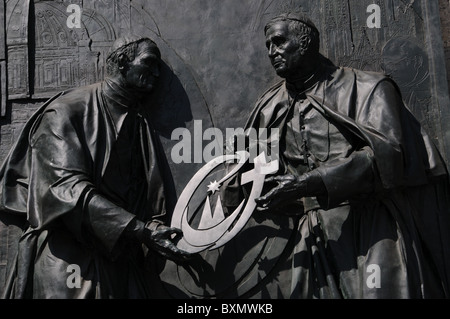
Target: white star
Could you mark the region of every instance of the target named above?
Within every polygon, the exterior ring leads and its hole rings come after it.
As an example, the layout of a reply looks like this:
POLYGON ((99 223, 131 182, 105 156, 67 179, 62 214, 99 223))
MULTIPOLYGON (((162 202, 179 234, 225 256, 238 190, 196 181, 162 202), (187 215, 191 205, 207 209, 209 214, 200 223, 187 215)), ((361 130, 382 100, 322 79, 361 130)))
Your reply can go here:
POLYGON ((213 194, 217 191, 219 190, 220 186, 220 184, 216 181, 212 182, 210 182, 210 184, 206 187, 208 188, 208 192, 211 192, 213 194))

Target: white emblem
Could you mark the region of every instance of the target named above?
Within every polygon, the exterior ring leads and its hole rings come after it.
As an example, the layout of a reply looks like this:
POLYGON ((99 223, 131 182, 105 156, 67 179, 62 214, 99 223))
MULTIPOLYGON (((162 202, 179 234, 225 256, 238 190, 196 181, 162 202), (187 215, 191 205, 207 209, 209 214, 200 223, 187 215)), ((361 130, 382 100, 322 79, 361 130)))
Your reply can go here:
POLYGON ((267 164, 264 152, 254 159, 254 168, 245 172, 240 172, 243 166, 249 159, 249 153, 245 151, 240 151, 233 155, 224 155, 216 158, 209 162, 196 173, 189 182, 181 194, 176 205, 171 222, 171 226, 183 230, 183 236, 177 244, 177 247, 184 250, 192 253, 196 253, 208 249, 217 249, 225 244, 240 232, 251 216, 256 207, 255 199, 260 196, 263 188, 266 175, 274 173, 278 171, 278 160, 273 160, 267 164), (224 182, 239 172, 241 173, 241 186, 252 182, 252 187, 248 199, 244 199, 234 211, 229 216, 225 217, 219 194, 215 207, 213 212, 211 209, 210 200, 210 196, 219 191, 224 182), (213 179, 204 191, 205 195, 204 206, 199 224, 195 229, 191 226, 188 220, 188 210, 189 204, 194 194, 202 182, 206 180, 209 174, 220 165, 231 161, 235 163, 237 159, 237 165, 219 181, 213 179))

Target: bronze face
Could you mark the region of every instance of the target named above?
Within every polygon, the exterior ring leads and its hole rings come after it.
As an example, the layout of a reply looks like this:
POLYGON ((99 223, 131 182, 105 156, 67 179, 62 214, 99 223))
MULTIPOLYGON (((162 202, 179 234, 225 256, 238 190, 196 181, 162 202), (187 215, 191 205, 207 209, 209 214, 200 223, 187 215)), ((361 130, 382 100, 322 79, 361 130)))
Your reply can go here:
POLYGON ((268 50, 268 55, 275 70, 280 77, 287 78, 291 75, 296 74, 301 70, 305 58, 301 48, 296 34, 289 29, 289 21, 279 21, 272 25, 266 32, 266 46, 268 50))
POLYGON ((123 74, 127 84, 127 86, 139 92, 146 93, 151 92, 157 83, 160 73, 160 58, 155 54, 153 45, 146 42, 141 42, 138 47, 135 59, 128 63, 123 74))

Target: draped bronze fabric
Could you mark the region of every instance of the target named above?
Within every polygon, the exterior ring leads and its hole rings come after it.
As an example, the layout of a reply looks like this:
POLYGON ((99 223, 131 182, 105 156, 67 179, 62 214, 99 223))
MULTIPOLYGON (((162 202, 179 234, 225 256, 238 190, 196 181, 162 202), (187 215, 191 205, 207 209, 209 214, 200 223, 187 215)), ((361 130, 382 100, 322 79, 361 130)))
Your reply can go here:
MULTIPOLYGON (((450 294, 450 214, 448 177, 445 165, 435 147, 404 104, 396 84, 389 78, 380 74, 336 67, 325 61, 309 86, 298 89, 283 81, 270 89, 260 98, 247 123, 247 128, 279 128, 281 133, 280 150, 281 174, 296 172, 300 174, 312 169, 319 171, 327 190, 327 196, 302 199, 304 210, 298 207, 295 212, 287 205, 277 210, 287 216, 297 213, 299 222, 296 243, 292 256, 291 298, 448 298, 450 294), (305 140, 314 165, 300 168, 298 159, 302 158, 301 140, 298 148, 291 145, 300 138, 292 123, 300 120, 291 108, 304 108, 307 134, 305 140), (378 271, 376 283, 371 284, 373 271, 378 271), (316 207, 307 203, 320 203, 316 207)), ((240 194, 230 188, 229 196, 240 194)))
POLYGON ((120 103, 120 96, 106 94, 109 83, 105 82, 64 92, 49 101, 39 109, 26 125, 18 140, 0 170, 0 199, 2 216, 14 216, 14 223, 23 229, 15 251, 9 250, 10 255, 16 253, 15 264, 11 265, 7 284, 4 290, 5 298, 140 298, 149 296, 143 262, 144 254, 140 245, 126 242, 121 238, 122 232, 134 217, 145 222, 154 218, 163 219, 167 209, 171 209, 167 193, 171 180, 166 168, 161 147, 156 133, 151 126, 148 113, 138 106, 127 106, 120 103), (68 265, 79 265, 82 277, 81 287, 74 289, 67 286, 68 265))

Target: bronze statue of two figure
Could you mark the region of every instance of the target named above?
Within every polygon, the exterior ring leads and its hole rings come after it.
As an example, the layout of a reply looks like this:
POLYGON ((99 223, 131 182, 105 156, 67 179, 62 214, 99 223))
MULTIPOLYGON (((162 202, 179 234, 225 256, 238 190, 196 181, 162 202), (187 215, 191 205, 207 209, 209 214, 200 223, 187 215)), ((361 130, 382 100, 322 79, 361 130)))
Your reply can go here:
POLYGON ((448 177, 446 166, 433 142, 405 104, 397 84, 384 74, 337 66, 320 53, 320 33, 314 22, 302 14, 285 13, 272 18, 264 28, 265 46, 271 63, 281 82, 267 89, 247 116, 245 142, 253 138, 247 133, 273 129, 280 134, 259 140, 269 147, 277 142, 277 154, 260 153, 252 159, 247 144, 242 150, 238 147, 208 163, 196 173, 179 197, 176 206, 170 205, 171 176, 165 164, 164 153, 152 121, 152 111, 141 102, 156 90, 163 59, 156 44, 150 38, 130 35, 116 39, 107 60, 107 76, 103 82, 61 92, 41 106, 28 121, 0 170, 0 204, 3 227, 15 241, 0 246, 10 259, 2 298, 66 299, 79 298, 250 298, 265 290, 272 298, 382 298, 397 299, 448 298, 450 294, 450 215, 448 177))

